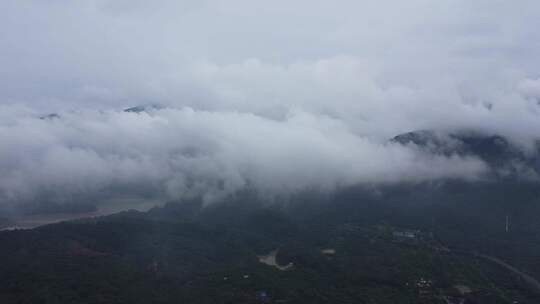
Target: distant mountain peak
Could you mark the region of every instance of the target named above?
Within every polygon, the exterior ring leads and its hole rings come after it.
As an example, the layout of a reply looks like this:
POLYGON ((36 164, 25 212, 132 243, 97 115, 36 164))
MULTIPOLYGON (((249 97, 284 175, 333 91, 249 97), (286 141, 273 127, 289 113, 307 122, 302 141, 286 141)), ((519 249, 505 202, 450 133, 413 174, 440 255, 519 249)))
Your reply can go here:
POLYGON ((159 110, 165 108, 164 106, 157 104, 151 104, 149 105, 140 105, 124 109, 123 112, 132 113, 138 113, 154 111, 159 110))
POLYGON ((44 120, 50 120, 59 119, 61 118, 59 114, 55 113, 51 113, 49 114, 43 115, 39 117, 39 119, 44 120))
POLYGON ((540 150, 533 153, 525 153, 524 150, 515 145, 507 138, 498 134, 492 134, 480 132, 472 130, 466 130, 451 132, 441 132, 429 130, 418 130, 397 135, 391 139, 391 142, 398 143, 404 145, 413 145, 429 153, 449 156, 454 155, 476 157, 482 160, 496 171, 508 175, 513 175, 524 169, 529 169, 540 174, 540 150))

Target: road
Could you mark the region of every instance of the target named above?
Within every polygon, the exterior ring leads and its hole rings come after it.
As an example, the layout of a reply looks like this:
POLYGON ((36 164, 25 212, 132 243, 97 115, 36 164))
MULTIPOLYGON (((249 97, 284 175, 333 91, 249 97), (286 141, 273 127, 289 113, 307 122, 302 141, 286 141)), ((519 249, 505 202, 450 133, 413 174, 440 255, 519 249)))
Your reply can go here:
POLYGON ((533 277, 519 270, 498 258, 491 256, 483 254, 479 254, 477 253, 473 256, 479 257, 497 264, 503 267, 519 276, 525 282, 529 285, 539 294, 540 294, 540 282, 533 277))

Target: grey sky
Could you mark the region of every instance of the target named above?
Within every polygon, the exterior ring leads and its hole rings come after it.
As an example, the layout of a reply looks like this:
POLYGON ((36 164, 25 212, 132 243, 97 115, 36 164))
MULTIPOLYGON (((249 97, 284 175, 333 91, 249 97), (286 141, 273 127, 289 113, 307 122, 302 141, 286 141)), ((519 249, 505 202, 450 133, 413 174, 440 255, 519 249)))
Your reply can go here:
POLYGON ((412 150, 383 143, 391 136, 410 130, 472 128, 505 135, 526 148, 540 128, 539 110, 540 90, 540 5, 539 1, 466 0, 358 1, 255 1, 239 0, 217 1, 132 1, 123 0, 69 1, 7 0, 0 2, 0 171, 0 201, 30 200, 44 192, 69 200, 74 194, 99 192, 112 187, 136 187, 144 185, 171 198, 201 192, 211 197, 240 189, 249 183, 269 191, 287 191, 313 185, 328 188, 343 184, 457 177, 474 178, 483 170, 483 164, 471 159, 435 159, 412 150), (120 109, 141 104, 160 104, 168 108, 148 114, 123 113, 120 109), (54 112, 59 113, 62 119, 40 120, 35 117, 54 112))

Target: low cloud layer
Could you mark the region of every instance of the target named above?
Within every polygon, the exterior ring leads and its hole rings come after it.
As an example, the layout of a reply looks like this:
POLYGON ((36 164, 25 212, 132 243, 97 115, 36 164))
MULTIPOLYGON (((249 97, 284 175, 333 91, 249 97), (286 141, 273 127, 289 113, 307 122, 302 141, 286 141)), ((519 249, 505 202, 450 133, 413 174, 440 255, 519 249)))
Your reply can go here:
POLYGON ((477 179, 485 172, 485 165, 477 159, 429 156, 411 147, 388 143, 389 137, 417 129, 452 130, 470 129, 504 136, 525 150, 531 149, 540 129, 540 36, 539 1, 467 1, 443 0, 435 4, 429 1, 274 1, 270 3, 243 0, 173 1, 31 1, 8 0, 0 2, 0 190, 0 204, 45 200, 67 203, 87 198, 100 199, 133 192, 168 198, 204 195, 208 201, 249 186, 267 192, 288 192, 313 187, 328 189, 343 185, 457 178, 477 179), (122 112, 127 107, 156 104, 162 106, 145 113, 122 112), (60 117, 38 118, 55 112, 60 117))
MULTIPOLYGON (((438 157, 422 154, 412 148, 390 143, 379 143, 356 135, 340 120, 298 112, 288 114, 283 120, 274 120, 252 114, 233 112, 209 112, 184 108, 152 110, 140 113, 117 111, 91 111, 62 113, 60 117, 38 118, 32 113, 21 114, 14 122, 0 126, 0 139, 10 148, 1 150, 0 161, 4 173, 0 178, 0 193, 6 201, 30 201, 42 198, 48 198, 60 202, 112 189, 125 194, 142 190, 170 198, 177 198, 201 195, 209 202, 249 186, 267 193, 287 193, 313 187, 328 189, 360 183, 390 183, 404 181, 413 182, 444 178, 458 178, 475 179, 485 168, 482 162, 472 159, 438 157)), ((3 108, 6 113, 11 109, 3 108)))

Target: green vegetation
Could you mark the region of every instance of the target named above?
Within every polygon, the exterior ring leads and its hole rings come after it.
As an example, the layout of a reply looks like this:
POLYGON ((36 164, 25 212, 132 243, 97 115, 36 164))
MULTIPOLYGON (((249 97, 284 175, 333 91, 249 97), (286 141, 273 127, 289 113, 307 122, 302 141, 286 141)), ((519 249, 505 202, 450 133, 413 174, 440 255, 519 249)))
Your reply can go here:
POLYGON ((387 188, 382 196, 363 189, 348 189, 322 199, 320 194, 299 194, 288 204, 260 205, 253 194, 245 193, 220 204, 205 208, 197 201, 168 204, 145 213, 131 211, 105 217, 54 224, 30 230, 0 232, 0 303, 461 303, 539 303, 540 297, 536 290, 516 274, 474 253, 487 254, 501 259, 534 277, 540 277, 540 264, 538 260, 540 228, 531 218, 537 208, 535 197, 538 190, 514 184, 473 186, 457 183, 387 188), (277 261, 281 265, 293 263, 293 269, 282 271, 259 262, 257 256, 278 249, 277 261), (520 208, 506 203, 502 193, 521 199, 520 208), (512 219, 511 229, 505 233, 504 220, 508 213, 512 219), (333 249, 323 254, 322 249, 333 249))

